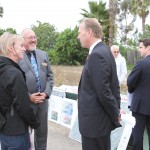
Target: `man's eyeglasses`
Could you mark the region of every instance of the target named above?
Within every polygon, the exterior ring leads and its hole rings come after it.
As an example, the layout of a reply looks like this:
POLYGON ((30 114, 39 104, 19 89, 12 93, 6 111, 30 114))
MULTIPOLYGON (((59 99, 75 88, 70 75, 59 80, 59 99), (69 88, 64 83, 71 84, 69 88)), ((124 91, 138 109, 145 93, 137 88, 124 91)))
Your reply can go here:
POLYGON ((115 51, 112 53, 119 53, 119 51, 115 51))
POLYGON ((27 37, 23 37, 26 38, 30 40, 35 39, 36 40, 37 39, 36 36, 31 36, 27 37))

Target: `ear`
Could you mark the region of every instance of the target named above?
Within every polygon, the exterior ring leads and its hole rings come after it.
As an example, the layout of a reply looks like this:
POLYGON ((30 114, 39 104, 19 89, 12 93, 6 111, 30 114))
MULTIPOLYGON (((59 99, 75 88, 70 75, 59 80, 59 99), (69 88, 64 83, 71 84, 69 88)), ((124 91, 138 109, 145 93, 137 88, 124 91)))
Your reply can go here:
POLYGON ((91 29, 88 29, 88 34, 90 37, 94 34, 93 33, 91 29))
POLYGON ((92 34, 93 33, 91 29, 89 29, 89 34, 92 34))
POLYGON ((13 52, 14 49, 13 46, 8 46, 7 49, 11 52, 13 52))

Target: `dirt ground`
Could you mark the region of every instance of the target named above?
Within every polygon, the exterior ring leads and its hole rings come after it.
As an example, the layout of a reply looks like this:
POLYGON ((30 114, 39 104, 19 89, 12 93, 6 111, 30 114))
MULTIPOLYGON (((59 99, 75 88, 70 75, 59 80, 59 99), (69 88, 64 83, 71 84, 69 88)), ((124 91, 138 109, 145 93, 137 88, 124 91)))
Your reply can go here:
MULTIPOLYGON (((68 85, 71 86, 78 86, 80 79, 83 67, 84 66, 52 66, 52 70, 54 75, 54 86, 68 85)), ((127 92, 126 80, 122 86, 121 84, 121 92, 122 94, 126 94, 127 92)))
POLYGON ((73 86, 77 86, 79 82, 81 74, 83 67, 84 66, 52 66, 52 70, 54 75, 54 86, 68 85, 73 86))

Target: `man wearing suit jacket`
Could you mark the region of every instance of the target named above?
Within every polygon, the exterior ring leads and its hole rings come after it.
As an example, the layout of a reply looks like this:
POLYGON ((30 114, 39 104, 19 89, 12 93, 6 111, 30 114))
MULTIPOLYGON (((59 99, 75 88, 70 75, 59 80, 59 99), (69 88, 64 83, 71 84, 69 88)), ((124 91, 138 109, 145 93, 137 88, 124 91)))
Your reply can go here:
POLYGON ((109 48, 104 44, 103 44, 101 40, 102 36, 102 29, 97 19, 93 18, 87 18, 81 21, 79 28, 77 38, 80 42, 83 48, 89 48, 89 54, 85 64, 83 70, 80 81, 78 91, 78 106, 79 128, 82 139, 82 150, 111 150, 110 138, 110 132, 116 128, 121 126, 119 122, 120 120, 120 99, 119 84, 117 76, 115 60, 109 48))
POLYGON ((133 69, 128 77, 127 81, 128 91, 133 94, 132 100, 130 108, 131 112, 132 110, 132 115, 135 117, 136 121, 136 123, 133 129, 133 139, 134 137, 133 144, 133 149, 136 150, 143 150, 143 136, 145 127, 147 128, 147 132, 149 137, 149 145, 150 143, 150 39, 141 39, 143 40, 139 40, 139 52, 141 55, 144 58, 137 62, 133 69))
POLYGON ((48 100, 53 88, 53 75, 50 64, 48 56, 44 51, 36 49, 37 41, 36 36, 33 30, 27 28, 23 30, 21 34, 24 39, 24 46, 26 50, 24 54, 24 58, 19 64, 21 68, 25 73, 26 77, 26 83, 27 85, 30 98, 31 104, 37 117, 40 122, 40 126, 35 130, 34 131, 34 140, 35 150, 46 150, 47 148, 47 143, 48 123, 48 100), (34 59, 35 60, 36 60, 37 71, 35 74, 35 71, 32 66, 31 60, 31 56, 33 53, 34 59), (38 78, 37 78, 36 74, 37 72, 38 74, 38 78))

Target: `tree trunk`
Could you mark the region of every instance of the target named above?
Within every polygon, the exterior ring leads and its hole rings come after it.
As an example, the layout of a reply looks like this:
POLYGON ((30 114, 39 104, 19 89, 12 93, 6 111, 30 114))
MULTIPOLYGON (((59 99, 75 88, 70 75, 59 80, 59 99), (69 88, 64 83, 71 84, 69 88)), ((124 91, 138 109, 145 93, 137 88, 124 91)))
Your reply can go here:
POLYGON ((109 46, 112 46, 114 37, 115 37, 115 26, 116 12, 114 5, 115 5, 115 0, 109 0, 109 46))
POLYGON ((144 15, 142 18, 142 26, 143 36, 145 33, 145 25, 146 17, 144 15))

